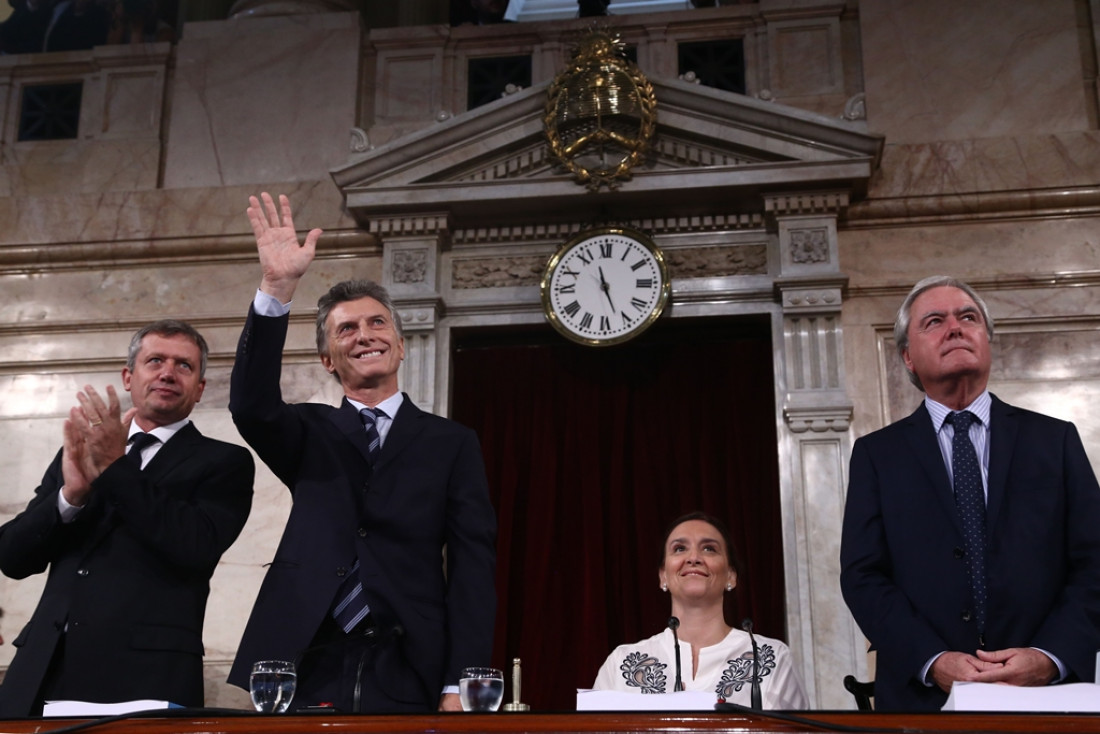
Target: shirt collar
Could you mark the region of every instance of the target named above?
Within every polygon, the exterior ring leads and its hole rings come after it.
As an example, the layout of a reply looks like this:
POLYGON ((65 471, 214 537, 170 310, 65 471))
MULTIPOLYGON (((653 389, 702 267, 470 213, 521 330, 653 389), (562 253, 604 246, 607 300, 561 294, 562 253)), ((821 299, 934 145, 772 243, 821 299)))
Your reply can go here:
MULTIPOLYGON (((393 419, 403 402, 403 393, 399 391, 385 399, 373 407, 381 410, 389 419, 393 419)), ((354 406, 358 410, 362 410, 363 408, 372 407, 365 404, 347 397, 348 402, 354 406)))
MULTIPOLYGON (((175 435, 178 431, 191 422, 189 417, 180 421, 162 426, 157 427, 147 432, 154 436, 163 444, 175 435)), ((131 421, 128 437, 128 444, 135 434, 144 432, 135 421, 131 421)))
MULTIPOLYGON (((991 397, 988 390, 984 390, 969 406, 963 409, 972 413, 978 418, 982 425, 988 429, 990 425, 991 397)), ((925 405, 932 419, 935 430, 939 434, 948 415, 955 411, 925 395, 925 405)))

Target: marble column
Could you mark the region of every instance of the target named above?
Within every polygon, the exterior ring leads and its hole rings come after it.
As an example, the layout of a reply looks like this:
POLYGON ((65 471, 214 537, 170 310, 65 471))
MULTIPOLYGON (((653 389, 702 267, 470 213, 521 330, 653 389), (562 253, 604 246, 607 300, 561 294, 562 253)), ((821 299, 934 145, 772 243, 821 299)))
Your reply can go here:
POLYGON ((382 284, 387 288, 401 317, 405 342, 405 358, 399 374, 399 383, 417 405, 423 409, 442 415, 446 415, 446 406, 436 405, 436 378, 438 360, 448 358, 445 354, 438 354, 436 330, 443 308, 438 279, 440 256, 449 244, 449 221, 446 215, 419 214, 413 217, 376 219, 370 222, 370 230, 383 241, 382 284))
POLYGON ((847 192, 766 195, 765 210, 778 235, 780 272, 773 284, 782 309, 785 392, 782 397, 781 460, 786 462, 783 473, 791 483, 785 499, 785 564, 787 569, 788 635, 792 649, 801 650, 802 671, 810 698, 821 708, 847 708, 851 700, 840 685, 838 670, 862 676, 867 671, 862 637, 844 605, 839 588, 839 542, 851 441, 849 430, 853 407, 845 389, 841 319, 842 300, 848 277, 839 270, 836 217, 848 204, 847 192))

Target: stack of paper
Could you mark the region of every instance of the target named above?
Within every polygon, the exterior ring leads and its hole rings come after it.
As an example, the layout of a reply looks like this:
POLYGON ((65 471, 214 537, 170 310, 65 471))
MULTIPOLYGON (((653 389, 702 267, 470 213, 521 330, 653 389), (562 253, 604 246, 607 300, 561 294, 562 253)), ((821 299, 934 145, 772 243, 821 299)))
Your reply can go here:
POLYGON ((577 711, 713 711, 716 701, 714 691, 688 691, 660 694, 646 694, 615 691, 579 689, 577 697, 577 711))
POLYGON ((94 703, 68 700, 44 702, 43 717, 60 717, 73 718, 110 716, 148 710, 175 708, 182 708, 178 705, 165 701, 144 699, 113 703, 94 703))
POLYGON ((1045 712, 1077 712, 1100 713, 1100 685, 1089 683, 1079 683, 1034 687, 1025 687, 973 682, 955 682, 948 699, 942 710, 949 711, 1045 712))

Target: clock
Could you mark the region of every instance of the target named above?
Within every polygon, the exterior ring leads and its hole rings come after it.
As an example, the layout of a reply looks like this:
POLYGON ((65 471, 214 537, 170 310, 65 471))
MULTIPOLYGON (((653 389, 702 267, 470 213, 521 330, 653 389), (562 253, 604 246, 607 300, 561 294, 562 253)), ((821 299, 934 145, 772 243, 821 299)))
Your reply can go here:
POLYGON ((621 343, 639 335, 660 316, 669 299, 671 287, 664 258, 660 250, 648 236, 633 229, 609 226, 587 230, 565 243, 550 260, 542 277, 540 287, 543 306, 547 318, 555 329, 570 340, 589 346, 603 346, 621 343))

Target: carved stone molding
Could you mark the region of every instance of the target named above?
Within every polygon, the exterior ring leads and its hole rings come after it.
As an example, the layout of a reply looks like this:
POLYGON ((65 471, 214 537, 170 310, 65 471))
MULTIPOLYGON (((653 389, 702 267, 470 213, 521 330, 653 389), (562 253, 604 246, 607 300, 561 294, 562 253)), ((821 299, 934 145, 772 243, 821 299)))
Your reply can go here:
MULTIPOLYGON (((553 240, 563 242, 595 224, 591 221, 542 224, 521 224, 487 227, 472 227, 455 230, 452 240, 456 246, 553 240)), ((651 218, 617 222, 599 222, 603 224, 620 224, 627 225, 654 235, 731 230, 746 230, 763 229, 765 224, 762 214, 755 212, 714 215, 651 218)))
POLYGON ((834 288, 825 287, 819 288, 784 290, 781 295, 784 313, 819 313, 833 311, 839 312, 842 304, 842 293, 839 287, 834 288))
POLYGON ((844 433, 848 431, 853 412, 851 405, 831 408, 801 409, 784 408, 784 417, 791 432, 796 434, 833 432, 844 433))
POLYGON ((408 299, 394 298, 394 304, 401 318, 403 331, 407 334, 418 332, 434 332, 442 308, 442 304, 439 298, 423 299, 408 299))
POLYGON ((850 194, 846 191, 826 191, 824 192, 804 192, 769 194, 764 196, 765 206, 765 211, 772 216, 818 214, 839 214, 848 208, 850 194))
POLYGON ((815 264, 827 262, 829 258, 829 244, 828 229, 823 227, 818 228, 792 229, 790 237, 790 255, 792 262, 800 264, 815 264))
POLYGON ((470 289, 527 286, 538 286, 549 256, 532 255, 526 256, 459 259, 454 260, 452 270, 451 287, 455 289, 470 289))
POLYGON ((444 213, 435 214, 427 213, 410 216, 401 216, 374 218, 369 219, 370 232, 384 239, 388 236, 432 235, 448 233, 450 228, 450 220, 448 215, 444 213))
POLYGON ((748 275, 765 275, 768 271, 767 245, 762 244, 757 245, 692 247, 663 250, 671 276, 678 279, 748 275))
POLYGON ((391 276, 392 282, 400 284, 409 284, 422 283, 426 280, 429 267, 428 259, 429 255, 429 248, 400 249, 393 253, 391 276))

